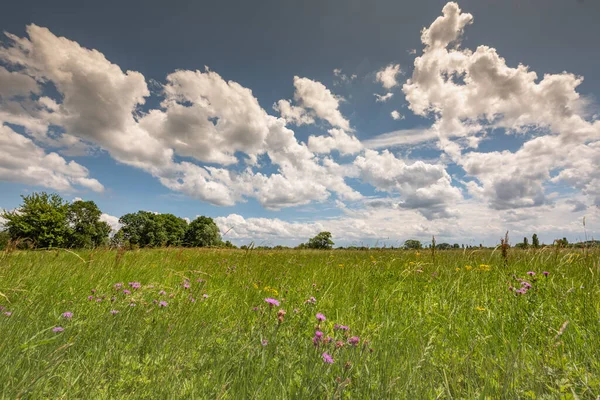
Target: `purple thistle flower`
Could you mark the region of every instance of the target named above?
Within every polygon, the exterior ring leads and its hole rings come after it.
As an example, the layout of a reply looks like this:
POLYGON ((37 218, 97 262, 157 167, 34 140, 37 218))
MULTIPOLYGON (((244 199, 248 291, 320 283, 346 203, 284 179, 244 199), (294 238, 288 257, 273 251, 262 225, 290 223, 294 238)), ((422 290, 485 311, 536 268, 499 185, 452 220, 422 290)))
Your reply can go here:
POLYGON ((89 297, 88 295, 88 300, 90 301, 94 300, 94 296, 90 295, 89 297))
POLYGON ((335 324, 334 326, 334 330, 338 330, 349 331, 349 327, 347 326, 335 324))
POLYGON ((92 289, 91 292, 93 294, 97 293, 96 292, 96 289, 92 289))
POLYGON ((97 297, 96 302, 102 302, 102 298, 98 298, 97 297))
POLYGON ((160 301, 159 304, 160 307, 167 307, 168 305, 169 304, 165 301, 160 301))
POLYGON ((157 304, 158 302, 159 301, 155 299, 151 302, 153 302, 153 304, 157 304))
POLYGON ((333 360, 332 356, 325 352, 322 355, 323 361, 327 364, 333 364, 334 362, 334 358, 333 360))
POLYGON ((203 298, 207 299, 209 296, 209 295, 205 293, 204 295, 203 293, 203 298))
POLYGON ((63 318, 67 319, 71 319, 73 317, 73 313, 71 312, 64 312, 62 315, 63 318))
POLYGON ((131 293, 131 291, 127 289, 124 289, 123 292, 125 295, 130 295, 131 293))
POLYGON ((264 339, 261 341, 261 345, 263 346, 267 346, 268 344, 268 340, 264 339))
POLYGON ((527 275, 532 276, 536 275, 535 274, 535 272, 531 271, 527 272, 527 275))
POLYGON ((4 315, 8 317, 9 317, 13 314, 11 313, 13 312, 8 311, 4 312, 4 315))
POLYGON ((189 299, 189 301, 193 303, 194 302, 196 302, 196 299, 190 296, 189 299))
POLYGON ((326 317, 321 313, 317 313, 316 316, 317 320, 322 322, 326 320, 326 317))
POLYGON ((317 346, 319 346, 320 341, 321 342, 323 334, 323 332, 317 330, 315 333, 315 335, 312 340, 314 345, 317 346))
POLYGON ((264 301, 268 303, 271 307, 274 306, 279 306, 280 304, 278 300, 271 298, 265 298, 264 301))
POLYGON ((114 283, 114 288, 116 289, 120 289, 123 285, 123 283, 116 283, 115 285, 114 283))
POLYGON ((130 302, 129 307, 134 307, 137 305, 135 303, 131 303, 130 302))
POLYGON ((549 274, 549 272, 548 271, 544 271, 543 274, 544 276, 548 276, 549 274))
POLYGON ((109 312, 113 315, 115 315, 119 313, 119 310, 112 310, 109 312))
POLYGON ((360 343, 360 338, 357 336, 353 336, 348 339, 348 343, 354 346, 358 345, 359 341, 360 343))
POLYGON ((531 287, 533 286, 529 283, 525 281, 523 281, 522 284, 523 287, 527 289, 533 288, 531 287))
POLYGON ((64 330, 64 328, 59 326, 52 329, 52 331, 56 333, 63 332, 64 330))
POLYGON ((253 311, 257 311, 260 309, 257 307, 253 307, 252 311, 253 309, 253 311))
POLYGON ((166 295, 167 294, 166 291, 162 290, 160 292, 159 290, 159 295, 166 295))
POLYGON ((138 282, 129 282, 129 286, 134 289, 138 289, 141 288, 141 284, 138 282))

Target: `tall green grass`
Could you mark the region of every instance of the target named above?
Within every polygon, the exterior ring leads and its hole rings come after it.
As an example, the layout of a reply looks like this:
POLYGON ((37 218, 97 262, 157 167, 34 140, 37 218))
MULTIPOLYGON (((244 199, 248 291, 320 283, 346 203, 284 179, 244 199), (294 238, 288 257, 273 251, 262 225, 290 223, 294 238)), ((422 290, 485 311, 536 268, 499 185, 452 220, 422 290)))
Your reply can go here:
POLYGON ((595 398, 600 395, 600 254, 549 250, 510 251, 506 268, 499 253, 486 250, 436 252, 435 263, 426 251, 264 251, 168 249, 161 250, 77 252, 49 251, 4 253, 0 259, 0 304, 5 308, 0 315, 0 392, 3 398, 218 398, 222 399, 369 398, 595 398), (315 347, 312 340, 317 328, 317 311, 328 317, 318 328, 335 341, 315 347), (513 277, 526 279, 534 287, 522 296, 508 290, 509 286, 522 287, 513 277), (280 307, 270 308, 264 300, 267 296, 280 300, 280 307), (321 356, 326 351, 336 362, 326 365, 321 356), (350 333, 334 329, 334 323, 350 326, 350 333), (358 346, 348 344, 348 336, 361 337, 358 346), (140 281, 142 289, 132 290, 127 282, 140 281), (67 310, 75 314, 70 321, 60 316, 67 310), (287 311, 281 323, 277 319, 278 309, 287 311), (121 282, 125 285, 119 291, 112 285, 121 282), (311 297, 316 297, 316 304, 305 303, 311 297), (152 300, 168 302, 164 308, 152 300), (336 340, 346 344, 336 350, 336 340), (131 296, 121 293, 126 288, 132 291, 131 296), (51 331, 59 325, 64 332, 51 331), (189 279, 190 290, 182 285, 189 279))

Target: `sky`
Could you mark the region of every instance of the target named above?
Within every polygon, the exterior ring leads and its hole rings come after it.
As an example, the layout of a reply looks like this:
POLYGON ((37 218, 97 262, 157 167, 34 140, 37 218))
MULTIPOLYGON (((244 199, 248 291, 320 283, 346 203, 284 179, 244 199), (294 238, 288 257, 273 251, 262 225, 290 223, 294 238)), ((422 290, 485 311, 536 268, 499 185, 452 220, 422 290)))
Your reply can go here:
POLYGON ((465 0, 461 2, 377 0, 279 1, 245 2, 235 1, 203 2, 178 0, 168 3, 153 1, 56 2, 24 1, 7 4, 0 15, 0 175, 0 209, 15 210, 24 195, 37 191, 57 192, 70 202, 78 198, 95 201, 115 230, 121 215, 142 210, 172 214, 191 219, 201 215, 213 217, 227 240, 236 244, 297 245, 321 231, 330 231, 337 245, 398 246, 408 239, 478 245, 495 246, 507 230, 512 244, 536 233, 546 244, 564 236, 573 242, 600 235, 600 43, 600 2, 587 0, 465 0))

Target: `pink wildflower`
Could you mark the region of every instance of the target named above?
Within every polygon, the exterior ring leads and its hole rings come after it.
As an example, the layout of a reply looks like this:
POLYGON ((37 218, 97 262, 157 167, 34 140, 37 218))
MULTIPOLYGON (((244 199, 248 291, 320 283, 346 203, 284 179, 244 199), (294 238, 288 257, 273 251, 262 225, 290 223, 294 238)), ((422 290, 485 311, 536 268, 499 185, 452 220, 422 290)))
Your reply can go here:
POLYGON ((274 306, 279 306, 280 304, 278 300, 271 298, 265 298, 264 301, 268 303, 271 307, 274 306))
POLYGON ((360 338, 357 336, 353 336, 348 339, 348 343, 354 346, 358 345, 359 341, 360 343, 360 338))
POLYGON ((323 361, 327 364, 333 364, 334 362, 334 358, 333 360, 332 356, 325 352, 322 355, 323 361))
POLYGON ((53 327, 52 331, 57 333, 65 331, 64 330, 64 328, 59 326, 54 328, 53 327))
POLYGON ((326 317, 321 313, 317 313, 316 316, 317 320, 321 321, 322 322, 326 320, 326 317))

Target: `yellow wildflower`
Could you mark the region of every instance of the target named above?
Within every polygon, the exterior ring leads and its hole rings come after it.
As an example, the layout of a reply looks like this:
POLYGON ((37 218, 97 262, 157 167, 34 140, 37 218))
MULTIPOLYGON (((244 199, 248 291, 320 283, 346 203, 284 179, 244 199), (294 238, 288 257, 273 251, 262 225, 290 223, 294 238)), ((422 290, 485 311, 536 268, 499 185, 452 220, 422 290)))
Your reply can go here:
POLYGON ((482 271, 489 271, 491 270, 491 266, 486 264, 480 264, 479 269, 482 271))
POLYGON ((479 306, 475 308, 477 311, 485 311, 486 309, 486 308, 479 306))
POLYGON ((468 265, 466 265, 465 268, 468 272, 469 271, 472 269, 472 266, 468 265))

